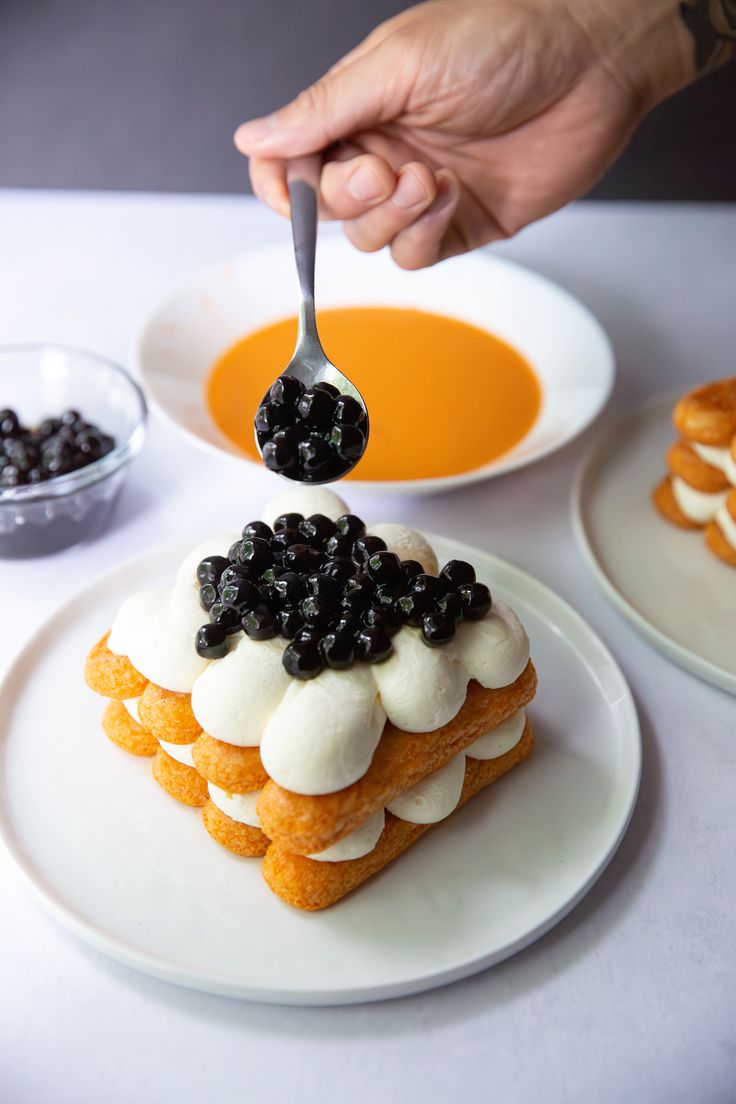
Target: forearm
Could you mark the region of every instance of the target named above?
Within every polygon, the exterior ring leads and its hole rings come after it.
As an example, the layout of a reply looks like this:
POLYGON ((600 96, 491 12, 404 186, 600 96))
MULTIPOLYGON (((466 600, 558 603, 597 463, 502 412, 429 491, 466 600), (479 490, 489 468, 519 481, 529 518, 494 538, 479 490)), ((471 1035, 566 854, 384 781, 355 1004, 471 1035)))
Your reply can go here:
POLYGON ((598 57, 616 77, 627 84, 640 100, 644 112, 703 74, 725 62, 736 53, 736 0, 567 0, 573 15, 589 36, 598 57))

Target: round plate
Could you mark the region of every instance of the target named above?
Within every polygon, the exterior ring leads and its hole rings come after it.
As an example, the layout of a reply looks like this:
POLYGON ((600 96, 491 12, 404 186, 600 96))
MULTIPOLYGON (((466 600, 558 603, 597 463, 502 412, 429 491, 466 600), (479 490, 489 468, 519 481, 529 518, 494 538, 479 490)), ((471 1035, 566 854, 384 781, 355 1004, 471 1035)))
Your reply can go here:
MULTIPOLYGON (((570 441, 594 419, 610 393, 614 371, 613 353, 606 335, 594 317, 579 301, 546 279, 508 261, 484 254, 461 257, 423 271, 407 272, 397 268, 386 251, 370 255, 361 254, 341 238, 326 237, 319 245, 317 279, 318 306, 323 308, 360 305, 409 307, 451 316, 492 332, 519 350, 534 367, 542 387, 542 409, 532 429, 512 450, 481 468, 458 475, 422 480, 375 482, 351 480, 351 486, 406 493, 438 491, 488 478, 536 461, 570 441)), ((161 415, 197 445, 242 464, 255 463, 226 438, 209 416, 204 399, 205 380, 216 358, 247 333, 296 312, 297 290, 291 246, 278 246, 256 250, 219 263, 189 279, 153 313, 142 330, 135 356, 140 377, 152 402, 161 415)))
POLYGON ((575 905, 602 871, 623 836, 635 801, 640 773, 640 741, 635 706, 620 670, 592 629, 566 604, 537 581, 484 552, 439 538, 432 540, 440 557, 473 560, 480 575, 513 603, 529 630, 541 688, 531 710, 538 747, 531 759, 436 828, 353 895, 323 913, 299 913, 272 895, 261 878, 259 860, 240 859, 216 845, 202 829, 199 812, 170 800, 151 779, 150 761, 133 758, 106 741, 100 730, 101 701, 83 685, 81 671, 86 651, 107 627, 118 605, 131 591, 171 582, 171 568, 189 549, 182 547, 155 550, 124 564, 86 588, 51 618, 11 668, 0 692, 0 835, 45 906, 80 938, 129 965, 173 982, 216 993, 276 1003, 331 1004, 383 999, 433 988, 495 964, 539 937, 575 905))
POLYGON ((657 649, 683 667, 720 688, 736 695, 736 649, 733 642, 736 619, 736 572, 708 551, 701 532, 676 528, 659 515, 651 500, 651 491, 666 473, 665 453, 676 436, 670 415, 680 393, 659 396, 638 412, 625 418, 597 442, 581 467, 573 491, 573 517, 576 536, 584 556, 609 599, 657 649))

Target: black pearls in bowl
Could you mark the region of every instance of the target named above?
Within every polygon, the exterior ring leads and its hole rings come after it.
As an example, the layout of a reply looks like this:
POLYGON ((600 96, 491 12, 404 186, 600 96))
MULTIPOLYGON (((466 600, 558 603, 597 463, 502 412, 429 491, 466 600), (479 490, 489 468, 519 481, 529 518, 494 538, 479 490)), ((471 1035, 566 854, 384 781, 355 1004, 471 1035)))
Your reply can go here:
POLYGON ((13 409, 5 408, 0 411, 0 489, 43 483, 56 477, 74 472, 106 456, 115 446, 114 438, 83 418, 79 411, 72 409, 66 410, 58 417, 47 417, 34 427, 24 426, 13 409))
MULTIPOLYGON (((438 648, 453 639, 460 620, 480 620, 490 611, 492 602, 489 588, 476 581, 473 567, 464 561, 451 560, 436 577, 426 574, 417 561, 401 561, 379 538, 368 535, 362 519, 346 514, 334 522, 320 514, 307 517, 291 512, 276 519, 272 528, 261 522, 250 522, 227 556, 205 556, 196 569, 201 605, 210 618, 198 631, 194 647, 206 659, 220 659, 228 653, 228 638, 242 631, 259 642, 279 636, 288 641, 281 661, 289 674, 302 680, 316 677, 326 666, 338 670, 349 668, 358 660, 371 663, 384 662, 393 652, 392 638, 406 625, 419 629, 425 645, 438 648)), ((276 382, 289 384, 288 377, 276 382)))
POLYGON ((106 358, 61 345, 38 344, 0 346, 0 560, 45 556, 82 542, 90 542, 105 532, 129 466, 145 443, 147 412, 143 393, 126 371, 106 358))
POLYGON ((307 389, 296 377, 282 376, 276 380, 260 404, 255 417, 255 430, 264 463, 270 469, 298 482, 324 483, 338 479, 347 474, 361 458, 366 448, 368 433, 368 420, 363 407, 354 397, 342 394, 332 383, 318 383, 307 389))

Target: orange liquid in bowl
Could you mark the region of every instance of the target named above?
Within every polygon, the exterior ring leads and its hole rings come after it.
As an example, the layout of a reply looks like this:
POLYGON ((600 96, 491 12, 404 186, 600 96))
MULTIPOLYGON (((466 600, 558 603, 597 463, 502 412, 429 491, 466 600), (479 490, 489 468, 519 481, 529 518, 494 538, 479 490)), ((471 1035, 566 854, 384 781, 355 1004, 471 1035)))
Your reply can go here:
MULTIPOLYGON (((411 309, 380 307, 354 307, 319 311, 319 332, 328 358, 354 382, 366 401, 370 419, 370 433, 367 451, 348 479, 383 481, 439 478, 473 471, 508 451, 527 434, 538 416, 542 392, 534 371, 522 355, 504 341, 472 325, 444 316, 411 309)), ((229 348, 215 363, 206 382, 206 400, 211 416, 221 431, 247 455, 260 460, 253 433, 253 417, 266 390, 291 358, 296 337, 295 316, 252 332, 229 348)))

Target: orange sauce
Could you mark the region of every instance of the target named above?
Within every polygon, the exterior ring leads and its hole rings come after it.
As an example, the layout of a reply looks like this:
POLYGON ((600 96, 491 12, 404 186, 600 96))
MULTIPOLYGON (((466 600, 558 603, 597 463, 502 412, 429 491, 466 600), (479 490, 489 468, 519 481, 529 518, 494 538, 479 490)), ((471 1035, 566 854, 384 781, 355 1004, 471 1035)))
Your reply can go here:
MULTIPOLYGON (((319 311, 320 334, 327 356, 355 383, 366 401, 371 422, 367 451, 350 478, 381 481, 436 478, 474 470, 509 450, 528 433, 540 410, 541 392, 537 377, 527 361, 511 346, 486 331, 452 318, 411 309, 380 307, 357 307, 319 311)), ((253 417, 263 395, 292 355, 296 334, 295 316, 254 331, 230 347, 215 363, 206 382, 206 400, 212 418, 226 436, 252 458, 259 458, 253 435, 253 417)))

